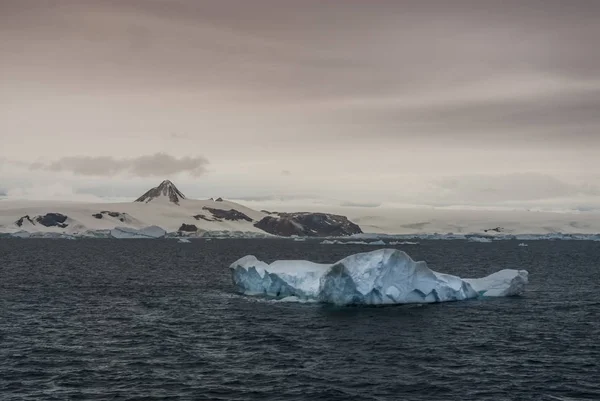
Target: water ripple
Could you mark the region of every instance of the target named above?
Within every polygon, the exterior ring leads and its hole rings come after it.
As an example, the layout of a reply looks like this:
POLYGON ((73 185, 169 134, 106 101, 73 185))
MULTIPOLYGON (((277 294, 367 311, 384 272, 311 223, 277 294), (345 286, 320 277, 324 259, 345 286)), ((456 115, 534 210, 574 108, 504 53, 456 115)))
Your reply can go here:
POLYGON ((171 241, 101 241, 0 240, 0 400, 355 400, 600 400, 600 315, 598 261, 600 257, 600 242, 537 241, 520 253, 514 241, 499 241, 483 247, 461 241, 422 241, 420 247, 408 250, 415 259, 426 259, 432 268, 466 277, 483 276, 503 267, 529 269, 532 285, 523 297, 439 304, 374 307, 344 307, 272 301, 233 294, 227 264, 250 252, 266 262, 281 258, 305 258, 320 262, 336 261, 349 253, 373 249, 359 246, 322 247, 311 241, 301 243, 276 240, 197 241, 184 246, 171 241))

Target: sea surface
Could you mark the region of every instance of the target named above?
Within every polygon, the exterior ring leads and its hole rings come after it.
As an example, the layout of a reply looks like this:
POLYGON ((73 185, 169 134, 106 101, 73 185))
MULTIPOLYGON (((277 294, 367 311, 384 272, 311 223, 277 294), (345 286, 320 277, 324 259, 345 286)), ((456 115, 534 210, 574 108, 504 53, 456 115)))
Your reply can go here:
POLYGON ((524 296, 423 305, 372 307, 341 307, 268 301, 234 294, 227 266, 247 253, 269 262, 278 259, 307 259, 319 262, 332 262, 353 253, 372 250, 378 247, 355 245, 322 245, 315 241, 297 242, 286 240, 197 240, 185 245, 172 240, 96 240, 0 239, 0 400, 507 400, 600 400, 600 242, 578 241, 530 241, 527 247, 518 247, 519 240, 474 244, 464 241, 420 241, 419 245, 396 245, 417 260, 426 260, 432 269, 465 277, 481 277, 503 268, 528 269, 530 282, 524 296))

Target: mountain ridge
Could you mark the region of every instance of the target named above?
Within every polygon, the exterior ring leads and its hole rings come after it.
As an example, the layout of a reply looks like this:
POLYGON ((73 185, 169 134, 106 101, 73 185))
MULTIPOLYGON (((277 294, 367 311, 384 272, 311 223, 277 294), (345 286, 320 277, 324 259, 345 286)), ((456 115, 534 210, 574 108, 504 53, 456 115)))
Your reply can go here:
POLYGON ((309 236, 350 235, 362 232, 358 226, 348 221, 346 217, 321 213, 294 215, 270 215, 222 198, 200 200, 187 198, 170 180, 164 180, 157 186, 147 191, 133 202, 125 203, 69 203, 59 204, 46 202, 35 205, 17 204, 13 207, 0 209, 0 232, 14 233, 18 232, 47 233, 77 235, 85 232, 121 229, 130 230, 138 230, 153 226, 159 227, 170 233, 201 236, 207 232, 239 232, 270 236, 309 236))

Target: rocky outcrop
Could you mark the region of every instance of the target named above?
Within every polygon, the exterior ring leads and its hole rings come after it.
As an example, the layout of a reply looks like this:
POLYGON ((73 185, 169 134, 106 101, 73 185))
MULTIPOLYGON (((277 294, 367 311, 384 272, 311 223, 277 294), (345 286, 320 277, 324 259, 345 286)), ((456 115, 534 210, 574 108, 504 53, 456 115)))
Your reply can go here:
POLYGON ((140 202, 147 203, 159 198, 167 198, 169 202, 179 205, 180 200, 186 199, 185 195, 179 191, 171 181, 165 180, 158 186, 149 190, 145 194, 138 198, 135 202, 140 202))
POLYGON ((101 219, 106 215, 115 218, 122 222, 130 222, 131 220, 128 214, 126 213, 107 211, 101 211, 100 213, 96 213, 91 215, 97 219, 101 219))
POLYGON ((18 219, 15 223, 18 227, 22 227, 25 222, 29 222, 31 225, 35 225, 39 224, 46 227, 56 227, 65 228, 69 226, 66 222, 68 216, 58 213, 48 213, 46 214, 37 216, 33 219, 28 215, 22 217, 18 219))
POLYGON ((203 214, 197 215, 193 217, 197 219, 203 219, 209 221, 221 221, 225 220, 230 221, 237 221, 244 220, 250 222, 254 221, 250 217, 245 214, 234 209, 225 210, 207 207, 206 206, 201 209, 208 211, 213 216, 212 219, 203 214))
POLYGON ((203 214, 199 214, 192 216, 192 217, 197 220, 202 220, 200 219, 207 221, 217 221, 214 219, 210 218, 203 214))
POLYGON ((100 213, 94 214, 92 216, 98 219, 104 218, 103 217, 103 215, 107 215, 111 217, 116 218, 120 221, 123 222, 130 222, 131 220, 130 216, 126 213, 107 211, 101 211, 100 213))
POLYGON ((178 230, 178 231, 183 232, 197 232, 198 230, 197 226, 196 226, 192 224, 182 224, 178 230))
POLYGON ((215 198, 215 202, 223 202, 223 198, 219 197, 216 199, 215 198))
POLYGON ((504 228, 500 227, 495 227, 497 228, 486 229, 482 230, 487 233, 487 232, 491 232, 491 231, 499 233, 504 231, 504 228))
POLYGON ((27 215, 18 219, 15 223, 18 227, 22 227, 23 225, 26 221, 33 225, 35 225, 35 222, 31 219, 29 215, 27 215))
POLYGON ((64 222, 69 218, 65 215, 58 213, 47 213, 46 215, 37 217, 36 220, 38 223, 46 227, 57 227, 64 228, 69 225, 64 222))
POLYGON ((353 223, 345 216, 322 213, 278 213, 277 216, 271 215, 265 217, 253 225, 258 228, 271 234, 282 236, 290 236, 294 235, 301 236, 315 236, 319 237, 336 236, 346 236, 363 233, 359 226, 353 223))

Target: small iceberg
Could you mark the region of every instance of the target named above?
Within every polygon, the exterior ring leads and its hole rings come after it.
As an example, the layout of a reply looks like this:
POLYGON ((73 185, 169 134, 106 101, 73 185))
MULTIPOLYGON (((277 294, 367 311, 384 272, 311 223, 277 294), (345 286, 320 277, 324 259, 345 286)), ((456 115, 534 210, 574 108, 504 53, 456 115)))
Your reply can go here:
POLYGON ((179 238, 178 243, 191 243, 191 241, 189 239, 185 238, 179 238))
POLYGON ((472 279, 463 279, 459 277, 430 270, 425 262, 415 262, 404 252, 394 249, 380 249, 374 251, 352 255, 332 264, 320 264, 302 260, 282 260, 267 264, 250 255, 242 258, 230 265, 234 285, 239 292, 248 295, 257 295, 280 299, 286 298, 290 300, 313 301, 341 305, 364 304, 369 305, 442 302, 463 300, 480 297, 500 297, 518 295, 522 293, 528 281, 528 271, 505 269, 484 278, 472 279))
POLYGON ((385 242, 381 240, 369 242, 361 241, 349 241, 329 240, 325 240, 321 242, 321 244, 326 245, 364 245, 381 246, 385 246, 386 244, 385 242))
POLYGON ((518 246, 521 247, 528 247, 528 244, 524 243, 519 243, 518 246))
POLYGON ((467 240, 470 242, 487 243, 491 243, 492 241, 492 239, 483 237, 471 237, 467 240))

